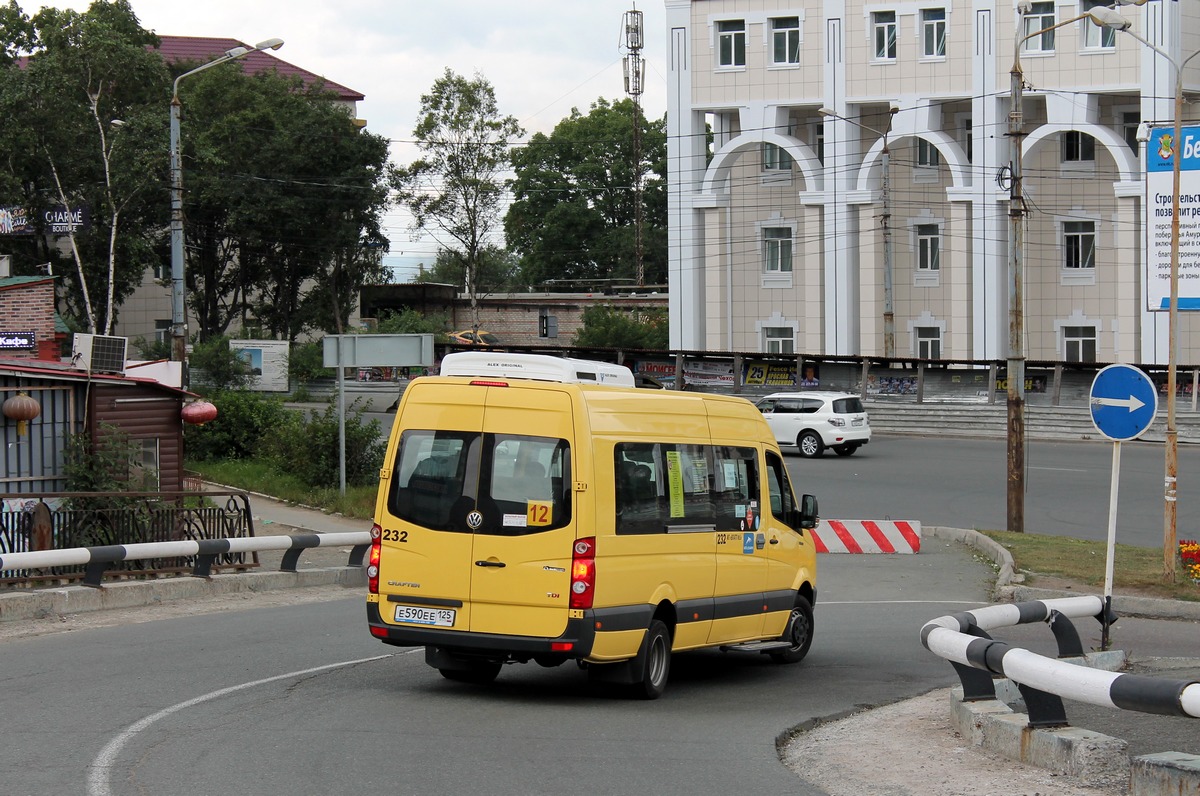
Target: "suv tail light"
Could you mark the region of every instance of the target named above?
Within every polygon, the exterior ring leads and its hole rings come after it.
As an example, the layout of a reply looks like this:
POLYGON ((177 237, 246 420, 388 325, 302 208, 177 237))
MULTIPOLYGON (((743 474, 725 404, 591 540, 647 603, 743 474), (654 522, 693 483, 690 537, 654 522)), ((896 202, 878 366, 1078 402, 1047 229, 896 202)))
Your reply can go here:
POLYGON ((595 537, 588 537, 576 540, 573 549, 569 605, 570 609, 589 609, 593 606, 596 570, 595 563, 595 537))
POLYGON ((379 574, 381 551, 381 542, 382 530, 380 525, 376 523, 371 527, 371 545, 369 553, 367 572, 369 593, 379 594, 379 574))

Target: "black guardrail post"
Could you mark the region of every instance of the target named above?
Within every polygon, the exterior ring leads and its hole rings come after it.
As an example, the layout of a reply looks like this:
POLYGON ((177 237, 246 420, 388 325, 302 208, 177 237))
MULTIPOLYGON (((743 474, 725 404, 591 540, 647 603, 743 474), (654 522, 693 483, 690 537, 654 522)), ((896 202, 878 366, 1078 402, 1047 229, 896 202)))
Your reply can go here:
POLYGON ((295 572, 302 551, 306 549, 320 546, 320 534, 301 534, 289 535, 292 545, 285 553, 281 562, 280 571, 286 571, 295 572))

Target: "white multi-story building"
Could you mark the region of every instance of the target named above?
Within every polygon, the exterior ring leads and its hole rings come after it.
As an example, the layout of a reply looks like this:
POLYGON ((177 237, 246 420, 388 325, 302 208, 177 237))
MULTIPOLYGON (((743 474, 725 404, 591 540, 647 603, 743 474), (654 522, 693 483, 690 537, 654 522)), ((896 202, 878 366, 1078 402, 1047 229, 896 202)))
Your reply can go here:
MULTIPOLYGON (((1168 313, 1147 311, 1145 179, 1138 125, 1172 123, 1176 78, 1173 64, 1135 38, 1085 19, 1037 34, 1111 0, 667 0, 671 346, 676 349, 883 355, 888 298, 894 315, 894 356, 1001 360, 1008 354, 1010 274, 1010 76, 1017 53, 1023 72, 1024 354, 1032 359, 1167 363, 1168 313)), ((1200 1, 1151 0, 1119 9, 1140 36, 1181 62, 1200 47, 1200 1)), ((1180 363, 1200 363, 1200 318, 1180 312, 1180 363)), ((1183 74, 1185 95, 1200 87, 1199 57, 1183 74)))

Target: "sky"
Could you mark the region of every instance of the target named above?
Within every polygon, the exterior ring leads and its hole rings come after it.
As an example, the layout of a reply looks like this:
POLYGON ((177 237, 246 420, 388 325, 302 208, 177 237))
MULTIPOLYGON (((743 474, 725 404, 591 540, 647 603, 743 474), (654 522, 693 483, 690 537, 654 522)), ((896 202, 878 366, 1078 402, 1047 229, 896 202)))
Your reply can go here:
MULTIPOLYGON (((489 0, 157 0, 131 0, 141 25, 161 35, 232 37, 249 44, 279 36, 286 44, 273 55, 365 95, 356 115, 367 120, 367 130, 392 140, 392 161, 406 164, 417 157, 410 144, 422 97, 446 68, 469 78, 478 72, 493 85, 501 115, 513 115, 529 135, 550 132, 575 106, 585 113, 600 96, 614 101, 625 97, 621 58, 624 54, 623 15, 635 8, 643 13, 646 84, 641 103, 648 118, 660 118, 666 110, 665 19, 663 0, 516 0, 504 3, 489 0)), ((418 261, 431 265, 438 243, 427 234, 412 234, 404 211, 391 210, 385 220, 392 251, 385 260, 402 280, 414 274, 418 261)), ((44 6, 85 10, 90 0, 31 3, 18 0, 27 15, 44 6)))

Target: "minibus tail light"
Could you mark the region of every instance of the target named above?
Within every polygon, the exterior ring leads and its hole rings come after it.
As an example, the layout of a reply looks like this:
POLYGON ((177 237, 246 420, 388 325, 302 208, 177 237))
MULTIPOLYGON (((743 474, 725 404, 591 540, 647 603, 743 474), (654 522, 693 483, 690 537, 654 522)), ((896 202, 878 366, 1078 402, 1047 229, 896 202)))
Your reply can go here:
POLYGON ((570 609, 590 609, 593 605, 595 586, 596 567, 595 560, 595 537, 589 537, 576 540, 573 549, 569 605, 570 609))
POLYGON ((503 387, 509 387, 508 383, 504 381, 486 380, 472 380, 469 385, 476 386, 503 387))
POLYGON ((369 593, 374 594, 379 594, 379 578, 381 551, 381 544, 382 530, 380 525, 376 523, 371 527, 371 545, 369 553, 367 572, 369 593))

